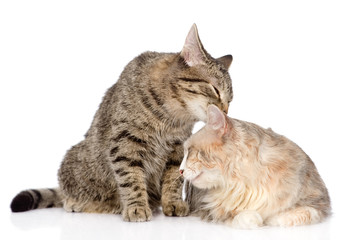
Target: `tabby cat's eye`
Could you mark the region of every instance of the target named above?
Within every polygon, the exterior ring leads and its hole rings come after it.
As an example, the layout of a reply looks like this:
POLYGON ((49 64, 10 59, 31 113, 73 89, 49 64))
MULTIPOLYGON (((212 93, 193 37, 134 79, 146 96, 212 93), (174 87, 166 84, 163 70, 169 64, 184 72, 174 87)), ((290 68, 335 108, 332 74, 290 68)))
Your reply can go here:
POLYGON ((218 89, 214 86, 212 84, 212 86, 216 93, 218 97, 219 99, 220 97, 220 93, 218 89))

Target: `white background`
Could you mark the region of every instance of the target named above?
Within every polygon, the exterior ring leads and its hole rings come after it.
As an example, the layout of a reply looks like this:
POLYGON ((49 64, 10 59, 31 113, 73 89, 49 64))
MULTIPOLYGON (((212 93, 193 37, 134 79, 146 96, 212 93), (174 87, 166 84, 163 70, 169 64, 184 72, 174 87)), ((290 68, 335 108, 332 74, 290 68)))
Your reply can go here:
POLYGON ((0 176, 1 192, 0 205, 1 239, 222 239, 344 239, 349 237, 351 207, 350 190, 350 153, 351 119, 350 115, 351 47, 351 14, 350 1, 299 0, 291 1, 174 1, 170 3, 163 1, 34 1, 0 1, 0 142, 1 172, 0 176), (67 149, 82 139, 105 92, 118 78, 125 65, 134 57, 144 51, 177 52, 181 50, 187 33, 193 23, 197 24, 203 44, 212 56, 217 57, 231 53, 234 59, 230 72, 233 81, 234 97, 229 113, 231 117, 253 122, 287 136, 301 146, 314 161, 330 192, 334 215, 327 221, 318 225, 285 229, 274 228, 251 231, 242 231, 203 222, 196 218, 167 218, 159 214, 149 223, 124 223, 119 215, 73 214, 66 213, 61 209, 48 209, 12 214, 9 207, 12 197, 22 189, 57 186, 57 170, 67 149))

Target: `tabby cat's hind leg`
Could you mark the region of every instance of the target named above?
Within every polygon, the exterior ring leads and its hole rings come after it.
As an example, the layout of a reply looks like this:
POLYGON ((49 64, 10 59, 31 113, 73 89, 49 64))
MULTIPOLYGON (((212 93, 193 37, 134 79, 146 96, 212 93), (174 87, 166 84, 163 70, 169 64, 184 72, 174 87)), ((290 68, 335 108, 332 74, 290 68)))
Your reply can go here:
POLYGON ((299 207, 283 212, 280 213, 267 219, 266 222, 267 225, 276 226, 281 226, 285 227, 292 226, 305 225, 317 223, 321 221, 321 212, 314 208, 305 206, 307 207, 299 207))

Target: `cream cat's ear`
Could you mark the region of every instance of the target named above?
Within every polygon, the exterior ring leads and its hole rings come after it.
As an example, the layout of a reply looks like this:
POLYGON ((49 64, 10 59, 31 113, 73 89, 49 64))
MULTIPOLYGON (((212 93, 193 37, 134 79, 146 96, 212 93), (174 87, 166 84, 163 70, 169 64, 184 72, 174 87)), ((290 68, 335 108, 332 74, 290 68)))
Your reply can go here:
POLYGON ((203 64, 205 63, 207 57, 204 49, 199 37, 197 28, 195 24, 193 24, 186 38, 182 51, 181 50, 181 55, 184 59, 188 66, 193 66, 203 64))
POLYGON ((214 105, 209 105, 207 115, 207 125, 212 129, 219 132, 222 135, 226 133, 227 129, 227 122, 225 114, 217 107, 214 105))

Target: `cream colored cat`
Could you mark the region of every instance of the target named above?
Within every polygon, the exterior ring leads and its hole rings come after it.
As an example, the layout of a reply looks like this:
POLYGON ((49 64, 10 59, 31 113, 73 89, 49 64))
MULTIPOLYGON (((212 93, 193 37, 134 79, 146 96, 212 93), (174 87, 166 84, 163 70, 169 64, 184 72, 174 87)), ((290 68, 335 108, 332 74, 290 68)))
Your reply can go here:
POLYGON ((207 125, 185 142, 185 155, 179 171, 191 185, 187 190, 191 210, 206 219, 215 222, 223 222, 239 228, 254 228, 265 225, 282 226, 291 226, 318 223, 327 217, 331 211, 329 195, 327 189, 311 159, 294 143, 285 137, 275 133, 270 129, 264 129, 254 124, 234 119, 228 117, 214 105, 209 105, 208 110, 208 118, 207 125))

